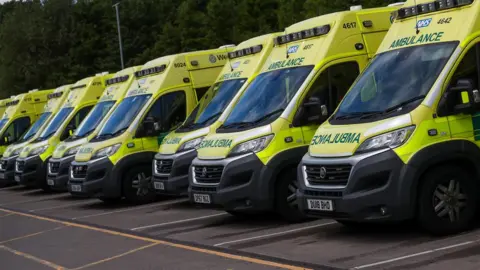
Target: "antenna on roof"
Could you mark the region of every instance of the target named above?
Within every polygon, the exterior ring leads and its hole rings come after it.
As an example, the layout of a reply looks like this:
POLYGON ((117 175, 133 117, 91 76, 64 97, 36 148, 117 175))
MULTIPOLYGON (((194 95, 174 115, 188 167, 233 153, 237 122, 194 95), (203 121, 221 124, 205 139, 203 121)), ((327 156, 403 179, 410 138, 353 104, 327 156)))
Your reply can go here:
POLYGON ((229 45, 220 47, 221 48, 223 47, 224 48, 227 55, 227 61, 230 67, 232 73, 234 70, 234 69, 231 63, 228 51, 228 49, 227 51, 228 47, 233 47, 231 46, 227 46, 229 45))
POLYGON ((420 32, 418 24, 418 7, 416 1, 417 0, 414 0, 415 8, 415 22, 416 34, 418 35, 420 32))
MULTIPOLYGON (((289 56, 288 46, 286 44, 286 57, 288 60, 289 56)), ((285 32, 284 30, 285 34, 285 37, 287 40, 288 36, 287 30, 285 27, 285 32)))

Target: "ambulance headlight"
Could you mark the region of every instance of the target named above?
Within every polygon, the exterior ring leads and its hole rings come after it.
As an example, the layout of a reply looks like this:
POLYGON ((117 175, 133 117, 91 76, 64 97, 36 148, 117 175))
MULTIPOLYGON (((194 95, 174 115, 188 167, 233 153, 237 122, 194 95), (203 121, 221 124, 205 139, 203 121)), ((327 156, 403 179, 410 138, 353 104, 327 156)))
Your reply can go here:
POLYGON ((30 151, 29 156, 41 155, 42 154, 48 149, 49 145, 45 145, 34 149, 30 151))
POLYGON ((63 156, 65 157, 69 156, 76 155, 76 154, 80 148, 82 146, 76 146, 78 147, 73 147, 69 149, 66 151, 65 152, 63 156))
POLYGON ((23 149, 23 147, 20 147, 16 149, 11 152, 11 156, 16 156, 20 154, 20 153, 23 149))
POLYGON ((409 139, 415 128, 415 126, 411 126, 399 129, 370 138, 366 140, 360 145, 356 151, 358 153, 363 152, 367 152, 381 149, 386 148, 395 148, 403 144, 409 139))
POLYGON ((241 143, 237 145, 230 151, 229 156, 234 156, 244 154, 250 152, 255 152, 253 153, 259 152, 265 149, 269 144, 273 138, 274 136, 272 133, 271 135, 265 136, 241 143))
POLYGON ((181 145, 177 151, 177 153, 180 152, 187 151, 198 147, 202 141, 203 141, 204 137, 198 137, 200 138, 193 139, 186 142, 181 145))
POLYGON ((117 144, 110 146, 100 149, 93 154, 92 159, 100 158, 113 155, 117 152, 121 145, 122 144, 117 144))

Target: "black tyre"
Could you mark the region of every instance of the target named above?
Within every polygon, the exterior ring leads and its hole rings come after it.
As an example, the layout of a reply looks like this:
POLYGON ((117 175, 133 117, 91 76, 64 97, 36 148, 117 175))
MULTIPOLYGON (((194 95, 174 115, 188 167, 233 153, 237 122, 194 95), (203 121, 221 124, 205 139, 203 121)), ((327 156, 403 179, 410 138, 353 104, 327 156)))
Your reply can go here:
POLYGON ((293 169, 285 173, 280 175, 280 179, 278 180, 275 192, 275 209, 278 214, 284 219, 290 222, 301 222, 307 220, 307 217, 299 209, 296 193, 298 189, 298 181, 296 175, 296 171, 293 169))
POLYGON ((456 166, 442 166, 430 170, 423 178, 418 191, 417 219, 421 227, 433 234, 438 235, 443 235, 452 234, 468 230, 474 221, 478 206, 478 202, 477 195, 478 185, 474 177, 461 168, 456 166))
POLYGON ((97 198, 99 199, 104 203, 110 205, 119 204, 117 203, 121 202, 122 198, 112 198, 102 197, 97 198))
POLYGON ((128 171, 123 179, 123 194, 128 202, 136 204, 139 204, 151 202, 155 199, 156 195, 155 194, 150 187, 150 184, 152 171, 150 166, 138 166, 133 168, 128 171))

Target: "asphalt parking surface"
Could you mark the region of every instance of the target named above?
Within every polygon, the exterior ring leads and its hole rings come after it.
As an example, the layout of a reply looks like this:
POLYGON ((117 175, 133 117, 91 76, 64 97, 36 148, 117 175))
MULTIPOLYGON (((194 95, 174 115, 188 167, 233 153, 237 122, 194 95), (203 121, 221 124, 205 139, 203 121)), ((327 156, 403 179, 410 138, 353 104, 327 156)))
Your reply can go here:
POLYGON ((409 225, 375 227, 364 229, 349 229, 331 220, 313 220, 298 224, 289 224, 273 215, 264 215, 247 219, 238 218, 222 211, 195 207, 184 198, 165 198, 150 204, 133 206, 127 204, 107 205, 96 199, 80 199, 71 197, 68 193, 48 193, 16 187, 0 188, 0 268, 5 270, 16 269, 223 269, 424 269, 480 269, 480 229, 449 237, 432 237, 409 225))

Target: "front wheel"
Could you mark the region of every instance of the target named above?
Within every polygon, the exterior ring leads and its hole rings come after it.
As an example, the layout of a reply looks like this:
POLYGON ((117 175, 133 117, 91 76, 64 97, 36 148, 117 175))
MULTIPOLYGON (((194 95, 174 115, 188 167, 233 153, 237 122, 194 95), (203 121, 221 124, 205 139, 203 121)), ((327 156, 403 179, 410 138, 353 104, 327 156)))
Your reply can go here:
POLYGON ((477 185, 474 178, 462 168, 454 166, 444 166, 435 168, 426 174, 420 186, 418 202, 417 220, 422 227, 431 233, 439 235, 446 235, 461 232, 468 229, 472 224, 474 220, 478 205, 477 194, 477 185))
POLYGON ((151 177, 151 170, 150 166, 138 166, 128 171, 123 180, 123 192, 125 197, 128 202, 138 204, 147 203, 153 201, 155 197, 155 193, 150 189, 151 177))
POLYGON ((281 215, 283 219, 284 219, 290 222, 300 222, 304 221, 308 218, 300 211, 297 198, 296 193, 298 189, 298 182, 295 170, 292 170, 287 173, 283 175, 280 175, 280 178, 277 183, 275 195, 275 205, 277 213, 281 215))

